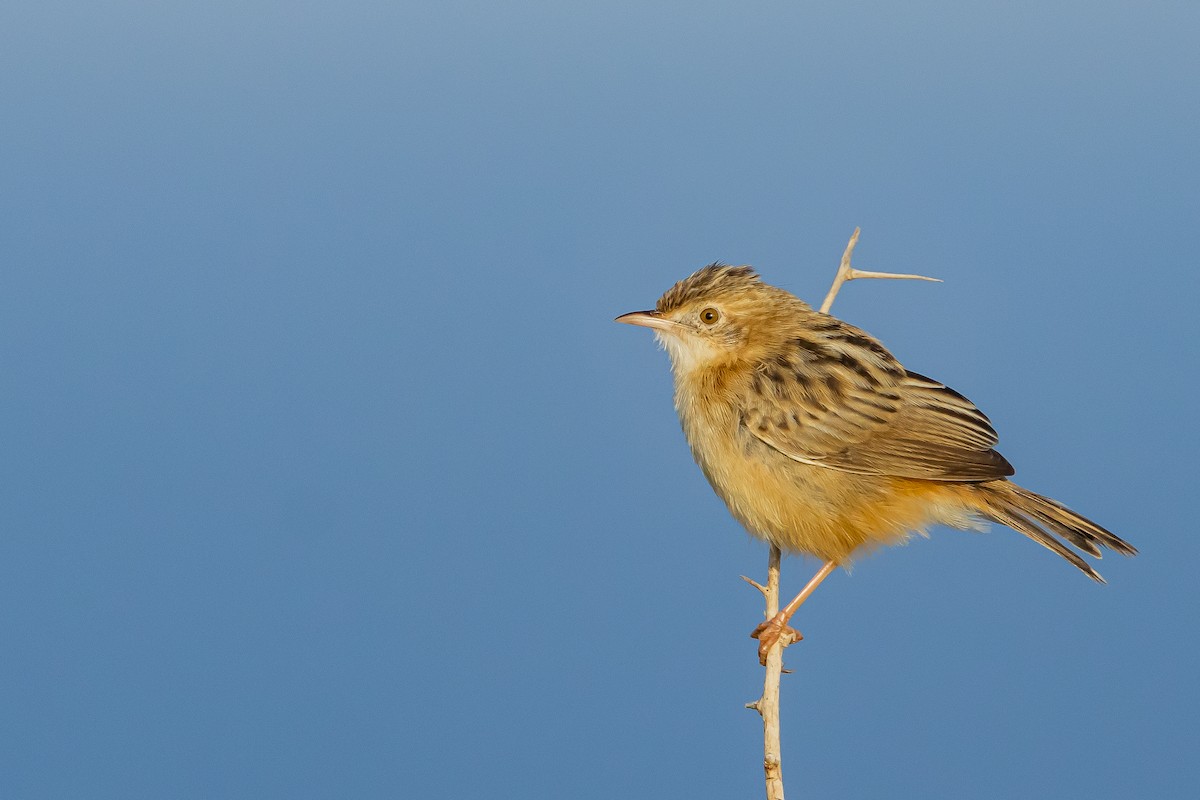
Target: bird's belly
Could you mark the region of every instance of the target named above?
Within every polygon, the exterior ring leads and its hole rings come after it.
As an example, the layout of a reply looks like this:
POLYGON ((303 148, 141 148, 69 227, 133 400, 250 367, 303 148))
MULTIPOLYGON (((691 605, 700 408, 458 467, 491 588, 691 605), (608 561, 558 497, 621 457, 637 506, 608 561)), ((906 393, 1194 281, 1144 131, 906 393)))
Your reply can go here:
POLYGON ((749 443, 732 438, 723 443, 711 443, 709 448, 692 448, 696 458, 718 495, 724 500, 734 517, 751 532, 788 552, 805 554, 845 564, 856 551, 904 541, 914 532, 921 532, 934 522, 947 521, 955 525, 954 518, 961 516, 953 495, 945 493, 943 485, 928 481, 855 474, 794 461, 756 441, 749 443))

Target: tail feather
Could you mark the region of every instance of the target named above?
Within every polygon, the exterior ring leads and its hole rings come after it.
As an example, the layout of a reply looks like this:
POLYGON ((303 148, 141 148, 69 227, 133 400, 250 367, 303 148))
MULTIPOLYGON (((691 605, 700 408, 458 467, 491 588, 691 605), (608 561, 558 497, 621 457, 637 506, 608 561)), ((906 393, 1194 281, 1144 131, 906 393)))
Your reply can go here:
POLYGON ((1111 549, 1125 556, 1137 555, 1137 549, 1103 527, 1073 511, 1055 500, 1042 496, 1016 485, 1012 484, 1018 495, 1027 501, 1037 513, 1044 514, 1050 518, 1048 524, 1070 529, 1087 541, 1098 551, 1094 554, 1100 556, 1097 545, 1111 549))
POLYGON ((1102 557, 1101 547, 1108 548, 1127 556, 1136 555, 1136 549, 1106 529, 1053 500, 1025 489, 1007 480, 998 480, 974 485, 974 489, 983 496, 983 507, 979 510, 987 518, 1016 530, 1063 557, 1094 580, 1103 583, 1104 579, 1077 553, 1066 546, 1060 539, 1095 557, 1102 557))
POLYGON ((1091 538, 1070 526, 1074 521, 1053 516, 1041 507, 1025 508, 1028 517, 1039 526, 1061 536, 1077 548, 1099 559, 1103 559, 1103 552, 1097 544, 1095 538, 1091 538))

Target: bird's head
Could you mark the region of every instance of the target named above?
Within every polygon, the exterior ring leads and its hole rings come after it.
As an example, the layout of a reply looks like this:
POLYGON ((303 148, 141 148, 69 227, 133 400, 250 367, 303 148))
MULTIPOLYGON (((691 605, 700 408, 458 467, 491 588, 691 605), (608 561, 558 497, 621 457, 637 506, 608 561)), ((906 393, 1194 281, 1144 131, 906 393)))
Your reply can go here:
POLYGON ((632 312, 617 317, 615 321, 651 328, 670 356, 675 369, 686 373, 698 368, 728 364, 756 357, 759 351, 769 347, 797 313, 810 310, 807 305, 786 291, 763 283, 751 267, 711 264, 676 284, 659 299, 654 310, 632 312))

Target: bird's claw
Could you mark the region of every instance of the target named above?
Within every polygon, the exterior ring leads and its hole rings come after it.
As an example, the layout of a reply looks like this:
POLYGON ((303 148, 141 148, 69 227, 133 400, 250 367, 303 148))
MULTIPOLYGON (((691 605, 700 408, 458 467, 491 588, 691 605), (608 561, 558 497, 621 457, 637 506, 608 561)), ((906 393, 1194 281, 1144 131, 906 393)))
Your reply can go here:
POLYGON ((787 625, 781 612, 758 626, 750 633, 751 638, 759 639, 758 653, 760 662, 765 667, 770 649, 778 642, 784 647, 803 639, 802 633, 787 625))

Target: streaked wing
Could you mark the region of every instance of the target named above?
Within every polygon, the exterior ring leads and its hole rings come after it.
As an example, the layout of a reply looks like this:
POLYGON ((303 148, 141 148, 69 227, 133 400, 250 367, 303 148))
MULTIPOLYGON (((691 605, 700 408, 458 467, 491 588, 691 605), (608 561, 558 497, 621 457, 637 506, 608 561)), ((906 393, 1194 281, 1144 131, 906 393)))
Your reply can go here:
POLYGON ((885 348, 863 331, 829 317, 809 334, 792 339, 786 353, 761 364, 742 397, 741 422, 750 434, 792 460, 855 473, 964 482, 995 479, 1013 474, 1012 466, 992 448, 998 440, 988 418, 961 394, 927 377, 905 370, 885 348))

